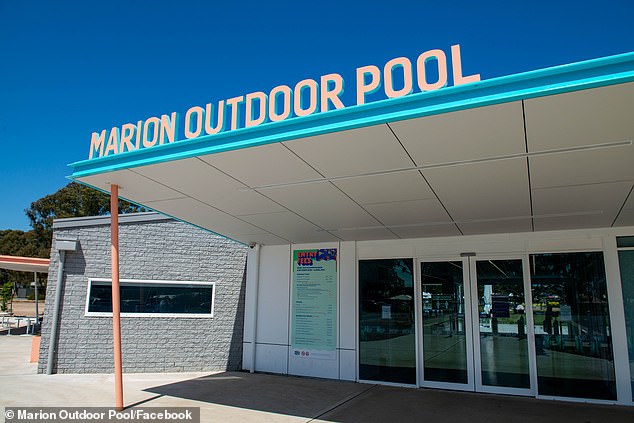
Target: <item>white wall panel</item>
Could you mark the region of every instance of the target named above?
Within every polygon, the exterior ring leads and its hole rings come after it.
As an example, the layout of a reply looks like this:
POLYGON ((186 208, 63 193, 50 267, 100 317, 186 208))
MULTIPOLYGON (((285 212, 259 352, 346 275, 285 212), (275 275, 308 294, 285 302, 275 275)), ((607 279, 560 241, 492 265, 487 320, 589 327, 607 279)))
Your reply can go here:
POLYGON ((256 371, 261 372, 267 372, 283 374, 287 374, 288 364, 288 353, 289 347, 285 345, 281 345, 261 344, 259 342, 256 346, 256 371))
POLYGON ((242 369, 245 370, 250 370, 251 362, 251 355, 252 347, 251 349, 252 343, 250 342, 243 342, 242 361, 242 369))
POLYGON ((337 353, 337 359, 328 360, 303 358, 290 355, 289 358, 289 374, 293 375, 325 378, 332 379, 339 379, 339 358, 337 353))
POLYGON ((281 246, 262 246, 260 254, 260 272, 258 310, 257 319, 257 342, 262 343, 288 345, 288 335, 290 272, 291 268, 290 259, 290 244, 281 246))
MULTIPOLYGON (((247 253, 246 280, 245 303, 243 338, 244 342, 253 342, 254 315, 253 315, 256 296, 256 268, 255 268, 257 260, 256 255, 256 250, 250 248, 247 253)), ((250 361, 250 357, 243 361, 243 365, 249 366, 250 361)))
POLYGON ((345 380, 356 381, 356 365, 357 351, 343 349, 339 351, 340 361, 340 369, 339 376, 341 380, 345 380))
POLYGON ((339 340, 338 344, 340 348, 356 350, 356 331, 357 327, 356 316, 357 299, 356 288, 356 273, 357 269, 356 256, 356 244, 353 240, 352 242, 341 242, 339 254, 339 267, 340 271, 339 280, 339 301, 338 305, 339 319, 340 324, 339 329, 339 340))

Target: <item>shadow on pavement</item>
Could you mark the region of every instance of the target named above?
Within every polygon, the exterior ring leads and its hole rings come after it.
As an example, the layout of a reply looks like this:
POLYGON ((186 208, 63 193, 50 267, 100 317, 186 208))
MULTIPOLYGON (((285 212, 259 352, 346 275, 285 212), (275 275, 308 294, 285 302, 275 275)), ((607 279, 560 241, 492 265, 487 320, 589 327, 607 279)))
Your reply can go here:
POLYGON ((253 410, 309 418, 315 418, 333 409, 375 386, 350 382, 334 381, 302 377, 261 374, 253 374, 242 372, 228 372, 145 389, 145 391, 161 395, 253 410))
POLYGON ((240 372, 227 372, 151 388, 144 390, 162 396, 168 396, 239 408, 326 421, 349 423, 358 422, 405 422, 436 421, 446 423, 478 422, 541 423, 634 423, 634 407, 577 403, 530 398, 468 392, 393 387, 301 377, 240 372))

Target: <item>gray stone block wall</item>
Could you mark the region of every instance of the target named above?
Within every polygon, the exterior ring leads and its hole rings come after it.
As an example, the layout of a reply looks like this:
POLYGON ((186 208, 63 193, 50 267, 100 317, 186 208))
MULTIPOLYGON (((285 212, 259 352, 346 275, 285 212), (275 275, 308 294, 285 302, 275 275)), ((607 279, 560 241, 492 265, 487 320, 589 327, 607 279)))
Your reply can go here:
MULTIPOLYGON (((168 219, 155 220, 120 223, 120 279, 192 281, 215 282, 214 318, 154 317, 121 317, 123 372, 168 372, 222 370, 236 370, 241 368, 245 286, 246 256, 247 248, 241 244, 181 222, 168 219)), ((88 279, 92 277, 110 278, 110 232, 109 219, 94 219, 98 224, 86 226, 85 222, 77 227, 58 227, 54 233, 38 368, 38 373, 46 372, 47 361, 59 258, 55 245, 55 239, 78 239, 78 250, 66 254, 56 359, 53 368, 56 373, 113 373, 112 317, 85 317, 88 279)))

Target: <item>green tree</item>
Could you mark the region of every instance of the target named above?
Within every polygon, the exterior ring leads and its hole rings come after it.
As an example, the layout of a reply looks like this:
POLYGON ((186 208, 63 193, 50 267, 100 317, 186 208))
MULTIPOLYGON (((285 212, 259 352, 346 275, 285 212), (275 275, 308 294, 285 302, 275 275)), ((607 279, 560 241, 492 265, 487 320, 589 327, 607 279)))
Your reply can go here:
POLYGON ((25 232, 18 230, 0 230, 0 255, 9 255, 29 257, 33 257, 48 258, 49 254, 49 247, 39 240, 33 230, 25 232))
POLYGON ((0 286, 0 311, 7 312, 9 307, 9 304, 13 296, 13 285, 10 283, 5 283, 0 286))
MULTIPOLYGON (((54 219, 61 218, 107 215, 110 211, 110 196, 94 189, 72 182, 56 192, 34 201, 25 211, 33 229, 26 232, 18 230, 0 230, 0 255, 8 255, 30 257, 49 258, 52 239, 52 227, 54 219)), ((29 286, 33 279, 33 274, 0 269, 0 286, 8 282, 15 283, 21 286, 29 286)), ((145 209, 125 201, 119 201, 119 213, 127 213, 145 211, 145 209)), ((46 285, 46 274, 38 275, 39 285, 46 285)))
MULTIPOLYGON (((0 230, 0 255, 6 255, 45 258, 49 258, 50 245, 45 245, 44 242, 40 241, 33 230, 25 232, 18 230, 0 230)), ((10 282, 18 284, 20 286, 29 286, 33 279, 33 274, 26 272, 20 272, 3 269, 0 269, 0 285, 10 282)), ((41 282, 46 280, 46 274, 38 274, 38 280, 41 282)))
MULTIPOLYGON (((110 211, 110 196, 101 192, 75 182, 71 182, 53 194, 41 198, 32 203, 25 211, 38 242, 42 243, 50 249, 52 238, 52 227, 54 219, 63 218, 107 215, 110 211)), ((145 209, 125 201, 119 201, 119 213, 127 213, 144 211, 145 209)))

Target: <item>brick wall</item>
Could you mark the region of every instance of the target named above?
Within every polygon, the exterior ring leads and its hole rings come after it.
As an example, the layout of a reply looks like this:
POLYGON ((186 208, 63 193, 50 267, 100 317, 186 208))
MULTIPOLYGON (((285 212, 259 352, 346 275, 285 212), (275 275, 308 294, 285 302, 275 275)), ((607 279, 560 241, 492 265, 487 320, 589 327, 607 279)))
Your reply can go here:
MULTIPOLYGON (((214 318, 150 317, 121 317, 123 372, 166 372, 241 369, 245 284, 246 246, 186 224, 149 214, 154 220, 136 221, 120 219, 120 278, 125 279, 206 281, 215 283, 214 318)), ((55 239, 78 239, 78 251, 66 253, 57 352, 54 369, 58 373, 107 373, 113 371, 112 322, 111 317, 86 317, 85 312, 88 278, 93 277, 110 278, 110 233, 109 218, 82 221, 75 227, 57 227, 54 232, 38 369, 41 374, 46 370, 59 258, 55 245, 55 239)))

